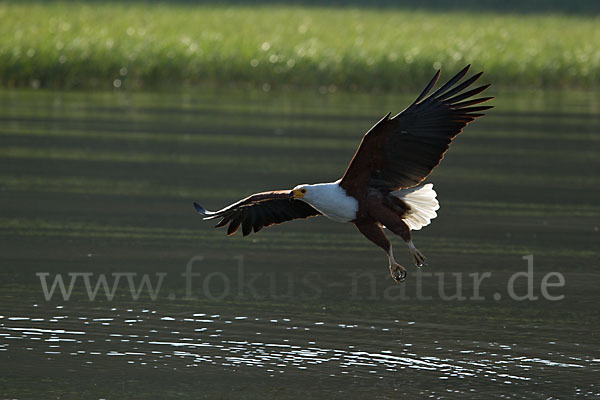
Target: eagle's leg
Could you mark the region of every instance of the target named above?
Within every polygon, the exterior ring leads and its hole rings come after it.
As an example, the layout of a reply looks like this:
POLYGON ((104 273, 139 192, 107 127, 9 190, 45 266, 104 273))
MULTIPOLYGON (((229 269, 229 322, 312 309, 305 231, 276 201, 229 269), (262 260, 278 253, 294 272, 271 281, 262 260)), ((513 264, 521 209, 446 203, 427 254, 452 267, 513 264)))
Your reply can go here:
POLYGON ((413 258, 414 263, 417 267, 421 267, 427 264, 426 257, 413 245, 411 231, 407 224, 404 222, 399 214, 385 205, 379 202, 377 198, 369 198, 369 212, 372 218, 374 218, 395 234, 400 236, 407 244, 410 252, 413 258))
POLYGON ((418 267, 420 267, 428 265, 426 258, 414 245, 411 239, 407 243, 410 251, 413 257, 414 264, 418 267))
POLYGON ((391 244, 387 238, 380 224, 371 220, 369 221, 355 223, 360 232, 372 242, 382 248, 388 256, 390 273, 393 279, 397 282, 403 282, 406 278, 407 273, 405 268, 400 264, 396 262, 394 258, 391 244))
POLYGON ((394 233, 402 237, 402 238, 407 244, 415 265, 420 268, 427 264, 427 261, 424 255, 417 249, 413 243, 412 238, 411 231, 407 224, 399 217, 397 216, 394 220, 384 225, 394 233))

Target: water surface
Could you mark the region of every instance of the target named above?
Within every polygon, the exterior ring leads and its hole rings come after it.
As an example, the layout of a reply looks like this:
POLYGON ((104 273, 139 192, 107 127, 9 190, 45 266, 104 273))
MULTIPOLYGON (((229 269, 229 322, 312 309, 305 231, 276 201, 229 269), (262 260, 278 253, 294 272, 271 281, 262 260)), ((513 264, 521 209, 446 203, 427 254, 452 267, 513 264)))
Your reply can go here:
MULTIPOLYGON (((71 93, 12 91, 0 93, 0 275, 0 354, 2 358, 0 389, 4 397, 128 398, 293 398, 302 396, 395 398, 400 394, 436 398, 463 397, 548 398, 597 397, 600 355, 597 283, 600 235, 599 149, 600 97, 588 93, 499 94, 495 109, 461 135, 429 181, 434 183, 442 207, 432 225, 414 234, 415 243, 429 258, 430 266, 422 270, 410 266, 408 282, 397 286, 388 276, 385 255, 356 232, 354 227, 316 218, 266 229, 257 235, 227 237, 194 214, 191 204, 196 201, 215 209, 254 192, 339 178, 364 132, 387 111, 400 111, 411 99, 405 95, 224 92, 175 94, 71 93), (537 300, 517 300, 514 296, 527 297, 529 284, 524 276, 514 279, 514 295, 508 290, 512 275, 527 271, 529 255, 533 256, 530 297, 537 300), (63 296, 58 285, 49 297, 55 277, 61 277, 70 296, 63 296), (542 291, 543 279, 555 285, 542 291), (106 279, 107 293, 97 280, 106 279)), ((400 239, 393 238, 398 260, 408 266, 410 258, 400 239)))

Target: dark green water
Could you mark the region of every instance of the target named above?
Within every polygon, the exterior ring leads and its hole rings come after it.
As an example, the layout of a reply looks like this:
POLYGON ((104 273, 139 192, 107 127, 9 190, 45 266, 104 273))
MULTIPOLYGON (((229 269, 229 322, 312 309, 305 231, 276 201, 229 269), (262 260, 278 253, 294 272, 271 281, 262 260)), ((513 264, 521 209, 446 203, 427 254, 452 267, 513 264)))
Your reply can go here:
POLYGON ((395 397, 564 398, 599 396, 600 353, 598 299, 600 240, 600 136, 600 96, 585 93, 497 94, 496 108, 466 130, 428 181, 434 183, 442 207, 432 225, 414 234, 415 245, 429 257, 430 267, 417 271, 400 239, 394 238, 397 260, 410 267, 407 283, 398 286, 388 277, 386 256, 355 231, 355 227, 318 218, 273 227, 246 238, 227 237, 192 211, 193 200, 213 210, 254 192, 338 179, 364 132, 387 111, 400 111, 412 98, 401 96, 237 93, 135 94, 0 91, 0 394, 7 398, 198 398, 395 397), (71 295, 66 301, 57 285, 52 296, 45 296, 58 275, 71 295), (104 276, 110 296, 103 289, 87 294, 104 276), (528 260, 533 260, 530 278, 513 274, 528 271, 528 260), (144 287, 136 293, 145 278, 155 292, 144 287), (534 300, 522 299, 531 288, 534 300))

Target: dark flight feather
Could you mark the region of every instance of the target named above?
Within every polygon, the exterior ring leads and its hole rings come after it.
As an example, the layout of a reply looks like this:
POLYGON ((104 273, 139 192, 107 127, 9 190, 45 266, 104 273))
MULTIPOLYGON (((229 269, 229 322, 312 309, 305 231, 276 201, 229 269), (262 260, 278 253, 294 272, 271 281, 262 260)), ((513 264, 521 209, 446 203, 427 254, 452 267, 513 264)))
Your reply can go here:
POLYGON ((480 77, 482 73, 476 74, 460 83, 471 66, 467 66, 432 94, 427 96, 439 78, 440 70, 436 73, 424 90, 410 106, 392 118, 387 115, 370 129, 364 136, 340 183, 347 193, 358 198, 371 188, 387 191, 413 187, 425 179, 440 162, 452 141, 466 125, 484 114, 480 113, 493 107, 491 106, 471 106, 491 100, 493 97, 471 98, 487 89, 491 85, 483 85, 470 90, 464 91, 480 77))
POLYGON ((305 218, 320 215, 320 212, 301 200, 293 199, 289 197, 289 191, 273 191, 254 194, 233 204, 215 212, 208 211, 196 203, 194 205, 197 211, 207 219, 222 218, 215 227, 218 228, 229 224, 227 231, 227 235, 233 235, 241 226, 243 236, 246 236, 253 231, 258 232, 264 227, 296 219, 305 218))

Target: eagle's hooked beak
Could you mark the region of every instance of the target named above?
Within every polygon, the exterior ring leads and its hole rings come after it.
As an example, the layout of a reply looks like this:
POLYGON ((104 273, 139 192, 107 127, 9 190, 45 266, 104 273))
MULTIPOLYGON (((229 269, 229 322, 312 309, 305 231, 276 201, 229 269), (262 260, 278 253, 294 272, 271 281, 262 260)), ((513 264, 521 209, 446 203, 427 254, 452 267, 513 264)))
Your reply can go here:
POLYGON ((292 199, 303 198, 306 192, 304 189, 295 189, 290 192, 290 198, 292 199))

